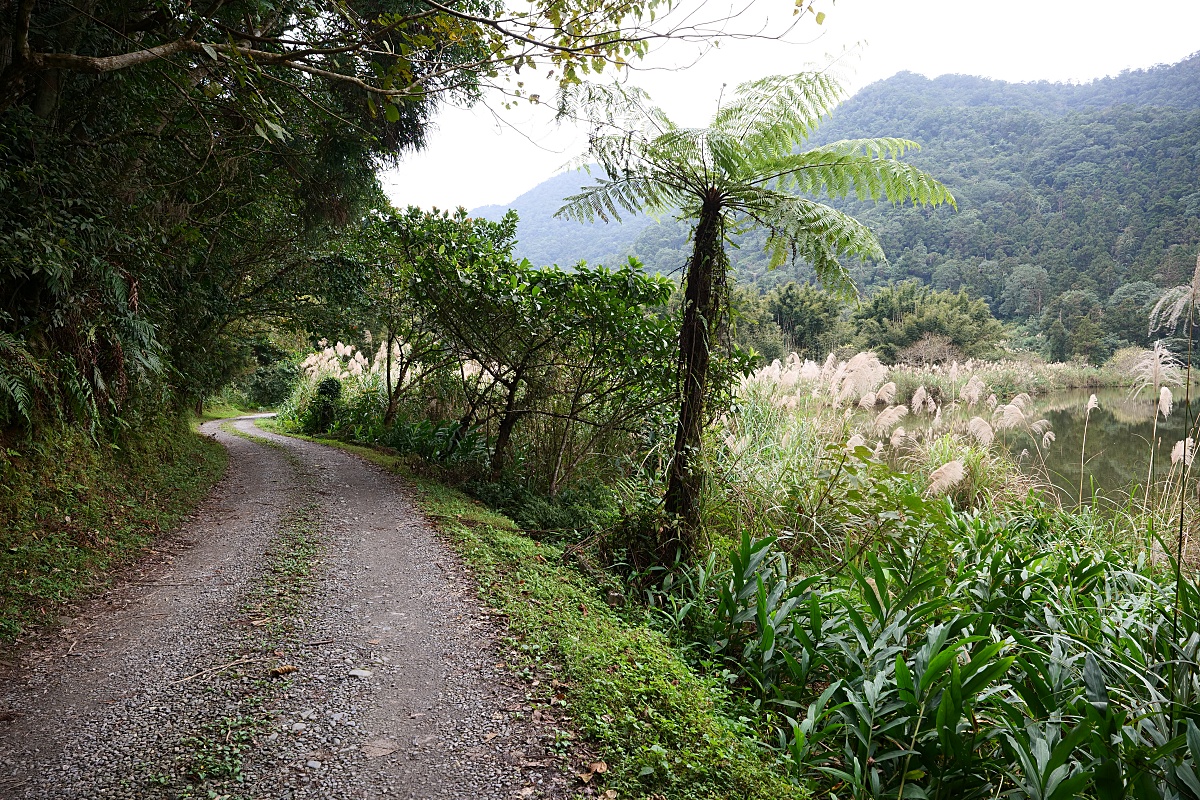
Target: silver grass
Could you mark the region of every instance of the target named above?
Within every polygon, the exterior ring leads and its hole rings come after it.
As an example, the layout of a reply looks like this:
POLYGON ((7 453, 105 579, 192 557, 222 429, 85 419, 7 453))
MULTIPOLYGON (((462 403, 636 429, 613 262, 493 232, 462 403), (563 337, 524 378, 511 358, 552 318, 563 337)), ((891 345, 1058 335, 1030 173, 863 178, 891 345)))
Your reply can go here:
POLYGON ((1149 317, 1149 333, 1151 334, 1160 329, 1174 331, 1186 309, 1190 314, 1200 297, 1200 255, 1198 255, 1191 283, 1174 287, 1165 291, 1152 310, 1149 317))
POLYGON ((855 434, 847 440, 845 447, 847 453, 852 454, 858 447, 865 446, 865 440, 860 434, 855 434))
POLYGON ((903 405, 898 405, 887 408, 876 417, 874 424, 875 430, 880 433, 885 433, 892 429, 908 412, 908 408, 903 405))
POLYGON ((1169 417, 1172 411, 1173 401, 1173 396, 1171 391, 1167 386, 1162 386, 1159 393, 1158 410, 1164 419, 1169 417))
POLYGON ((962 460, 953 460, 944 464, 930 474, 927 490, 928 495, 936 495, 944 493, 963 480, 965 476, 965 469, 962 460))
POLYGON ((986 446, 990 445, 994 439, 994 431, 988 422, 981 417, 976 416, 971 419, 968 424, 968 430, 971 434, 981 445, 986 446))
POLYGON ((858 403, 859 407, 865 409, 872 409, 876 404, 877 396, 875 392, 869 391, 863 394, 858 403))
POLYGON ((879 388, 876 393, 877 400, 885 404, 889 404, 893 402, 897 388, 896 383, 889 381, 879 388))
POLYGON ((994 394, 990 394, 986 401, 987 406, 990 410, 994 410, 998 404, 998 397, 994 394))
POLYGON ((1056 438, 1055 433, 1051 430, 1047 430, 1042 437, 1042 448, 1044 449, 1048 448, 1050 444, 1054 442, 1056 438))
POLYGON ((1184 467, 1190 467, 1194 456, 1195 444, 1194 440, 1190 436, 1186 440, 1186 447, 1183 440, 1177 441, 1172 450, 1171 457, 1172 465, 1177 465, 1180 461, 1184 461, 1184 467))
POLYGON ((921 384, 913 394, 910 403, 913 413, 920 413, 923 409, 927 394, 925 387, 921 384))
POLYGON ((1157 340, 1151 349, 1143 350, 1131 367, 1131 376, 1133 380, 1131 395, 1136 396, 1148 388, 1157 394, 1162 386, 1179 386, 1182 382, 1182 362, 1170 351, 1162 340, 1157 340))
POLYGON ((889 440, 890 444, 894 449, 898 449, 904 442, 907 437, 906 431, 902 426, 898 426, 892 433, 889 440))
POLYGON ((822 383, 829 383, 838 367, 838 363, 834 353, 830 352, 827 357, 819 372, 818 380, 822 383))
POLYGON ((886 368, 875 354, 869 351, 859 353, 852 357, 835 375, 832 387, 838 404, 856 396, 860 397, 867 392, 875 389, 886 375, 886 368))
POLYGON ((999 406, 994 410, 992 422, 993 427, 997 430, 1007 430, 1021 427, 1025 424, 1026 418, 1023 409, 1018 405, 1014 403, 999 406))
POLYGON ((1099 404, 1097 396, 1095 394, 1091 394, 1087 404, 1085 413, 1090 414, 1091 411, 1097 409, 1099 404))
POLYGON ((1031 432, 1036 436, 1042 435, 1051 428, 1051 422, 1047 419, 1039 419, 1031 424, 1030 427, 1031 432))
POLYGON ((969 408, 977 404, 982 396, 986 386, 985 382, 977 375, 972 375, 960 391, 959 396, 966 403, 969 408))

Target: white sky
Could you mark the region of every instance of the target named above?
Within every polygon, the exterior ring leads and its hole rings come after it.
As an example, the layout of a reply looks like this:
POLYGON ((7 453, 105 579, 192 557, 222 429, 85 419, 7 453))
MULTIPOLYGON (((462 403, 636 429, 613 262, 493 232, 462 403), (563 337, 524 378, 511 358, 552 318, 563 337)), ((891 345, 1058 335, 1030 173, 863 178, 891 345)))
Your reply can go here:
MULTIPOLYGON (((1175 62, 1200 49, 1200 2, 1191 0, 956 0, 817 0, 828 16, 820 27, 809 16, 790 37, 792 43, 727 42, 687 69, 668 69, 695 61, 696 47, 681 43, 666 44, 631 75, 678 124, 704 125, 714 109, 722 86, 769 74, 795 72, 813 63, 824 65, 836 54, 855 47, 855 54, 840 61, 854 70, 846 76, 850 92, 906 69, 929 76, 956 72, 1012 81, 1042 80, 1084 82, 1128 69, 1175 62)), ((504 112, 497 97, 473 109, 445 108, 438 114, 425 151, 408 155, 400 167, 380 175, 393 204, 448 207, 506 203, 549 177, 586 148, 581 131, 555 125, 547 108, 529 107, 504 112)), ((791 14, 791 0, 753 0, 756 12, 786 20, 791 14)), ((698 0, 677 0, 682 9, 698 0)))

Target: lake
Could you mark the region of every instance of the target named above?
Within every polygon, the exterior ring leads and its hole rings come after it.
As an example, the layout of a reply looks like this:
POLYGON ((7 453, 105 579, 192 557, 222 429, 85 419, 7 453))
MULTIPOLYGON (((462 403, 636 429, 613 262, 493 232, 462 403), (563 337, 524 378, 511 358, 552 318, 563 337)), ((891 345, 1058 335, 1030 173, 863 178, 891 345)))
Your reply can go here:
MULTIPOLYGON (((1136 398, 1131 398, 1126 388, 1095 389, 1099 403, 1087 422, 1087 437, 1083 468, 1085 502, 1093 490, 1113 500, 1127 494, 1131 486, 1145 484, 1150 464, 1151 440, 1155 439, 1154 467, 1155 481, 1165 478, 1171 467, 1171 450, 1184 437, 1185 413, 1182 391, 1177 392, 1176 403, 1169 419, 1158 418, 1157 432, 1154 425, 1158 399, 1149 389, 1136 398)), ((1086 406, 1092 390, 1068 390, 1034 398, 1033 419, 1048 419, 1057 439, 1041 452, 1045 461, 1045 474, 1055 486, 1064 504, 1076 502, 1079 489, 1086 406)), ((1016 455, 1027 447, 1032 455, 1021 463, 1034 474, 1042 476, 1042 466, 1028 433, 1005 432, 998 435, 1016 455)), ((1194 427, 1196 413, 1200 408, 1200 387, 1193 387, 1190 419, 1194 427)))

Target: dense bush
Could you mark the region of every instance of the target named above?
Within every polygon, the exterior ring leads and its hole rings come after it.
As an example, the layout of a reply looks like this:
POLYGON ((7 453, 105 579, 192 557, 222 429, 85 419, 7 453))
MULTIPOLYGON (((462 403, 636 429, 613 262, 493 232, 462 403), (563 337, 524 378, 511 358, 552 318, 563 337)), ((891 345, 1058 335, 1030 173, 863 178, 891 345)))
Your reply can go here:
POLYGON ((621 514, 612 492, 602 485, 594 483, 584 487, 566 489, 553 497, 532 491, 527 487, 515 481, 472 481, 463 486, 466 491, 490 507, 502 512, 522 528, 532 532, 555 534, 557 538, 567 538, 596 531, 615 524, 621 514))
POLYGON ((1200 762, 1200 588, 1186 580, 1176 585, 1166 565, 1138 561, 1094 541, 1085 520, 1032 500, 1003 514, 956 512, 947 500, 929 500, 923 486, 899 476, 872 497, 844 488, 835 503, 854 506, 861 519, 879 521, 882 533, 832 566, 808 571, 789 554, 789 535, 754 540, 745 533, 722 569, 715 554, 702 566, 669 578, 652 598, 678 639, 689 641, 695 663, 725 674, 759 722, 762 735, 796 776, 820 775, 836 796, 867 797, 1194 797, 1200 795, 1195 769, 1200 762))

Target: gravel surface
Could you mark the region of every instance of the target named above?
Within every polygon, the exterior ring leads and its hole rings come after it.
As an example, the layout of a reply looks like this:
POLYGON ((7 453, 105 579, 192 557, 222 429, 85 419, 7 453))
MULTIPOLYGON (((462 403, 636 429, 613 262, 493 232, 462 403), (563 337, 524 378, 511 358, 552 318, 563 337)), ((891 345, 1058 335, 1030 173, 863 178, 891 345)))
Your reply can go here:
POLYGON ((0 678, 0 798, 377 798, 475 798, 562 797, 581 787, 556 743, 564 740, 562 712, 533 699, 536 688, 505 668, 504 628, 478 603, 468 573, 414 507, 405 484, 372 465, 332 448, 264 433, 245 418, 232 423, 244 436, 232 435, 213 422, 202 428, 230 449, 230 472, 184 528, 163 540, 112 590, 85 607, 59 630, 17 653, 19 666, 0 678))

